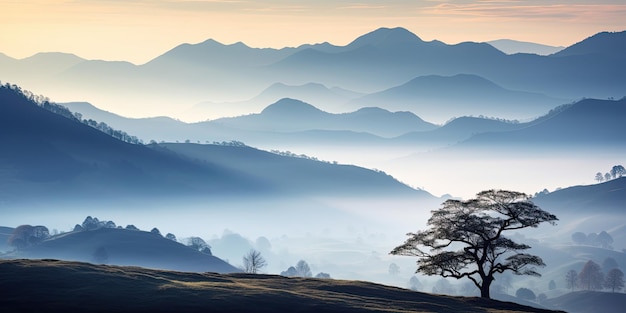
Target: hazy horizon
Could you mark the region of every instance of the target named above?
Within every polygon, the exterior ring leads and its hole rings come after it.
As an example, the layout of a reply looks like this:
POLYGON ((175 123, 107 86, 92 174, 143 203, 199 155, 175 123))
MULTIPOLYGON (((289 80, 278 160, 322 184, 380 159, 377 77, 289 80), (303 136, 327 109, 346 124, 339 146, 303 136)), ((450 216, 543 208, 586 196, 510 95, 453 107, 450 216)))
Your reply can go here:
POLYGON ((563 0, 549 2, 537 0, 523 2, 499 1, 379 1, 339 3, 331 1, 301 2, 295 4, 272 0, 250 2, 246 1, 69 1, 42 1, 5 2, 0 4, 0 17, 3 21, 3 31, 0 35, 0 52, 19 59, 41 52, 59 52, 72 53, 84 58, 131 62, 137 64, 142 64, 182 43, 198 43, 212 38, 225 44, 241 42, 256 48, 279 48, 326 42, 343 46, 358 36, 381 27, 405 27, 427 41, 438 40, 451 44, 469 41, 483 42, 500 39, 509 39, 555 46, 568 46, 601 31, 620 31, 626 29, 626 5, 619 0, 570 2, 563 0))

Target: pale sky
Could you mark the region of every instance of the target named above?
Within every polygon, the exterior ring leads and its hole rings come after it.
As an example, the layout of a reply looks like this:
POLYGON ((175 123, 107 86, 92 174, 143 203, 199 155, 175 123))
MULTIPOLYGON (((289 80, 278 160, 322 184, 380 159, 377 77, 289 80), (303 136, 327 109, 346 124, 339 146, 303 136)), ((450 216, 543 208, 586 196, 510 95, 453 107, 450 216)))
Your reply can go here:
POLYGON ((275 48, 327 41, 337 45, 344 45, 361 35, 381 27, 405 27, 426 41, 436 39, 450 44, 465 41, 486 41, 505 38, 559 46, 568 46, 601 31, 626 31, 626 0, 433 0, 411 1, 407 0, 385 1, 381 0, 333 1, 326 0, 306 1, 267 0, 256 1, 236 0, 0 0, 0 52, 15 58, 24 58, 39 52, 67 52, 89 59, 122 60, 142 64, 182 43, 198 43, 210 38, 226 44, 241 41, 252 47, 271 47, 275 48))

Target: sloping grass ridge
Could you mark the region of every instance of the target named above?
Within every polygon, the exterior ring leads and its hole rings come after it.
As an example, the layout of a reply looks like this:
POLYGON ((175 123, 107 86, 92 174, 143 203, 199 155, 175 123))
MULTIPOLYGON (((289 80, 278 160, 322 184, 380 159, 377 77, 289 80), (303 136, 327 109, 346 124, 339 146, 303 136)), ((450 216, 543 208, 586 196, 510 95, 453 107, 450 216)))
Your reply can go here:
POLYGON ((53 260, 0 260, 0 312, 61 312, 281 312, 459 312, 482 313, 537 312, 553 312, 500 301, 472 298, 438 296, 366 282, 319 279, 290 278, 272 275, 196 273, 155 270, 136 267, 112 266, 53 260))

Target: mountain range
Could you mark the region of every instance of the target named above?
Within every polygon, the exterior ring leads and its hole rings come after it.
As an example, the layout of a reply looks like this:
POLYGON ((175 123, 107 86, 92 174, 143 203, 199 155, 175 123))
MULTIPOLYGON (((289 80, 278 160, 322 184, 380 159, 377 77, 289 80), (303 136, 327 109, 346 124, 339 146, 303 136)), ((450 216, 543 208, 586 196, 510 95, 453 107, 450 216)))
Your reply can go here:
POLYGON ((384 174, 353 166, 326 163, 312 160, 299 159, 262 152, 249 147, 240 147, 236 149, 223 145, 206 148, 213 154, 221 154, 220 159, 211 159, 210 154, 202 158, 179 155, 167 147, 155 145, 149 146, 130 144, 118 140, 73 118, 62 116, 44 109, 17 89, 4 86, 0 87, 0 140, 11 148, 0 156, 0 170, 3 174, 0 184, 5 208, 13 201, 50 201, 44 199, 105 199, 109 197, 159 197, 191 195, 244 195, 284 193, 287 185, 290 193, 315 194, 355 194, 381 192, 389 192, 409 195, 423 193, 412 189, 384 174), (232 161, 236 157, 246 157, 260 168, 269 167, 273 164, 284 164, 279 168, 294 175, 304 175, 308 177, 302 184, 272 183, 281 181, 280 171, 266 172, 264 177, 242 170, 232 161), (256 159, 260 154, 266 157, 256 159))
MULTIPOLYGON (((506 90, 530 97, 521 103, 522 107, 554 105, 555 99, 575 100, 583 97, 604 98, 620 98, 624 96, 622 86, 626 84, 626 74, 618 70, 626 64, 624 49, 624 32, 596 34, 557 53, 546 56, 519 54, 507 55, 488 44, 467 42, 451 45, 436 40, 427 42, 403 28, 381 28, 358 38, 346 46, 333 46, 329 44, 304 45, 297 48, 269 49, 251 48, 242 43, 226 45, 210 40, 197 44, 183 44, 142 65, 119 62, 84 60, 72 55, 57 53, 45 53, 21 60, 0 55, 0 63, 3 68, 2 79, 45 94, 57 101, 87 101, 107 110, 128 116, 165 115, 205 120, 213 115, 203 117, 192 114, 194 105, 205 102, 218 103, 237 103, 256 97, 266 89, 278 83, 288 86, 331 86, 331 90, 347 90, 357 94, 370 94, 400 86, 420 77, 468 77, 459 74, 478 76, 506 90)), ((332 110, 322 102, 338 101, 343 97, 336 94, 331 97, 320 97, 319 103, 304 99, 330 112, 340 113, 340 109, 332 110)), ((467 93, 466 103, 492 102, 496 100, 480 94, 467 93)), ((220 105, 220 114, 228 114, 227 105, 220 105)), ((442 84, 449 84, 450 91, 457 87, 452 80, 442 84)), ((444 120, 463 114, 450 112, 444 120)), ((241 114, 242 109, 233 109, 231 116, 241 114)), ((503 112, 486 112, 481 114, 492 116, 503 112)), ((525 113, 524 117, 536 115, 535 111, 525 113)), ((414 113, 427 118, 421 111, 414 113)))
POLYGON ((620 122, 626 115, 626 98, 618 100, 587 99, 558 107, 530 121, 518 122, 482 117, 463 116, 452 120, 440 126, 426 122, 411 112, 392 112, 376 107, 367 107, 350 113, 334 114, 322 111, 307 103, 293 99, 282 99, 268 106, 259 113, 196 123, 185 123, 167 118, 130 119, 100 110, 87 103, 64 103, 70 110, 81 113, 84 117, 103 121, 114 127, 123 129, 145 140, 166 141, 228 141, 234 140, 256 145, 266 146, 271 143, 284 143, 294 142, 314 144, 319 142, 359 145, 367 144, 380 147, 389 146, 424 145, 431 148, 442 147, 463 142, 458 148, 500 145, 523 147, 537 145, 550 145, 554 147, 575 146, 579 147, 592 146, 619 147, 625 138, 621 135, 625 130, 620 122))
POLYGON ((567 101, 565 100, 552 98, 537 93, 509 90, 479 76, 464 74, 459 74, 452 76, 445 76, 433 75, 417 77, 402 85, 354 99, 345 105, 349 108, 353 109, 366 106, 376 106, 394 111, 402 110, 413 112, 430 121, 445 121, 454 117, 474 115, 480 115, 511 119, 527 119, 534 118, 567 101))

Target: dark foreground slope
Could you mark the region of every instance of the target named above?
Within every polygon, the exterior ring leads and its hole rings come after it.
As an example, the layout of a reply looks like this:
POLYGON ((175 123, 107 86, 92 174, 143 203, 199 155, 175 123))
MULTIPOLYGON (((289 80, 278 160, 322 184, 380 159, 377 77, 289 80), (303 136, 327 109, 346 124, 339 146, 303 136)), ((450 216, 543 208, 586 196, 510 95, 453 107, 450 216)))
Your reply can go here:
POLYGON ((48 260, 35 261, 15 260, 0 261, 0 288, 3 292, 0 302, 0 310, 32 312, 41 311, 108 312, 313 312, 468 312, 472 313, 541 312, 551 312, 510 303, 472 298, 437 296, 364 282, 290 278, 269 275, 221 274, 206 273, 202 274, 150 270, 134 267, 117 267, 48 260))

